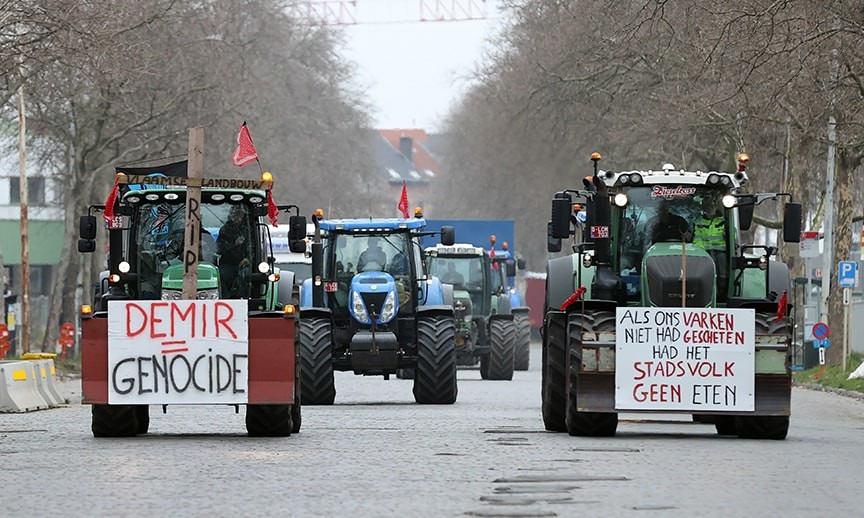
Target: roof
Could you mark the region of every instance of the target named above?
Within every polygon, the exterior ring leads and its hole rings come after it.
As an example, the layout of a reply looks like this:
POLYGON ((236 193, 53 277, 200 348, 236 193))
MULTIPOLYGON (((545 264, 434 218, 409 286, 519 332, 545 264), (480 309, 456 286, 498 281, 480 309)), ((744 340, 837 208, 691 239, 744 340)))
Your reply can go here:
POLYGON ((389 183, 401 184, 403 180, 410 184, 427 184, 443 171, 441 164, 437 157, 426 148, 424 143, 431 138, 424 129, 414 129, 383 129, 375 130, 373 137, 373 153, 377 164, 389 183), (402 153, 399 141, 404 137, 410 138, 412 144, 410 157, 402 153))
POLYGON ((320 229, 328 231, 340 231, 349 232, 353 231, 362 232, 373 232, 380 231, 382 232, 404 230, 419 230, 425 228, 426 224, 425 219, 421 218, 404 219, 398 218, 358 218, 354 219, 327 219, 319 221, 320 229))

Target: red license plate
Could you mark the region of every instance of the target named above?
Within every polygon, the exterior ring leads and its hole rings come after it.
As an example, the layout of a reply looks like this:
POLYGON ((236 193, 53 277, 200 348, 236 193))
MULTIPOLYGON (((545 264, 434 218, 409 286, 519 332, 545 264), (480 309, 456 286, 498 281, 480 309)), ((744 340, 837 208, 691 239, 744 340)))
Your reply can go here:
POLYGON ((338 289, 338 284, 339 283, 330 281, 331 282, 325 282, 324 285, 324 291, 328 293, 333 293, 337 291, 338 289))

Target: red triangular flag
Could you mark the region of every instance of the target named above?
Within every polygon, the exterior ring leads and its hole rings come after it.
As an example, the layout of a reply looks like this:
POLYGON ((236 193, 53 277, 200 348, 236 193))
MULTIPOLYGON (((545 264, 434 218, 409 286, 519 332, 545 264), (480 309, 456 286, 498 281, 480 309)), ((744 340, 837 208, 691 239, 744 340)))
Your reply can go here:
POLYGON ((407 182, 403 179, 403 185, 400 199, 397 207, 401 213, 404 219, 409 219, 409 214, 408 210, 409 208, 409 204, 407 190, 407 182))
POLYGON ((254 145, 246 122, 244 121, 239 130, 237 138, 237 146, 233 155, 233 162, 235 166, 242 167, 254 161, 258 160, 258 156, 257 151, 254 145))
POLYGON ((114 215, 114 207, 116 203, 117 198, 119 194, 119 185, 117 179, 115 175, 115 181, 111 191, 106 199, 105 203, 105 207, 103 213, 103 217, 107 223, 111 226, 114 215))
POLYGON ((277 205, 276 205, 272 195, 272 187, 266 190, 267 210, 267 214, 268 218, 273 226, 276 227, 278 226, 277 221, 279 211, 277 205))

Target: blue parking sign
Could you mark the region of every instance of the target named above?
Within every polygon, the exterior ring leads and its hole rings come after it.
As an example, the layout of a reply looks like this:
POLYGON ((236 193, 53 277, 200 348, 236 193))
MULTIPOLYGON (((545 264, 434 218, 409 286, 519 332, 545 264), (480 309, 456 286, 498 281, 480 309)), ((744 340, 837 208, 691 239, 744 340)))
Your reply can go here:
POLYGON ((838 283, 841 288, 853 288, 857 287, 858 281, 858 263, 854 261, 840 261, 838 265, 838 283))

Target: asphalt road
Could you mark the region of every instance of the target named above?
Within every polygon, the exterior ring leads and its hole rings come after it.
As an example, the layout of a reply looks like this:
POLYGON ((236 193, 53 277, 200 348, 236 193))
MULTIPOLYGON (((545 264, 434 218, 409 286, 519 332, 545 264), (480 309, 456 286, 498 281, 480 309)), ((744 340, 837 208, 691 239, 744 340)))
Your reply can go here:
POLYGON ((850 516, 864 513, 861 494, 864 453, 864 403, 835 395, 796 389, 793 396, 793 422, 788 440, 779 442, 716 437, 712 426, 680 421, 685 417, 626 417, 614 439, 583 439, 543 432, 539 409, 539 351, 535 347, 531 371, 518 373, 512 382, 482 382, 477 371, 460 371, 458 402, 452 406, 434 407, 413 405, 411 382, 337 374, 337 405, 330 407, 305 407, 302 432, 287 439, 254 439, 244 436, 244 417, 229 407, 171 407, 167 416, 152 406, 151 435, 130 439, 93 439, 89 431, 89 408, 79 405, 28 414, 0 414, 0 516, 92 516, 96 515, 187 516, 291 515, 302 516, 574 516, 579 515, 850 516))

